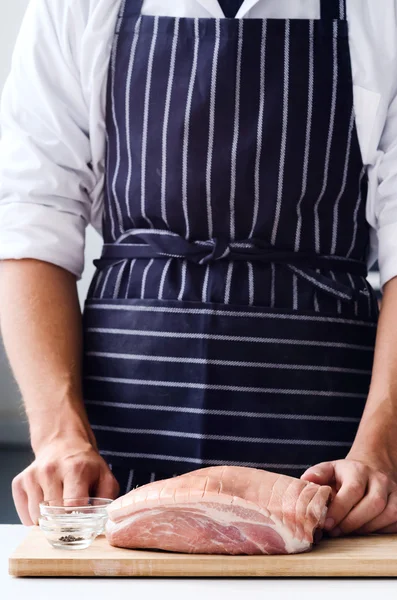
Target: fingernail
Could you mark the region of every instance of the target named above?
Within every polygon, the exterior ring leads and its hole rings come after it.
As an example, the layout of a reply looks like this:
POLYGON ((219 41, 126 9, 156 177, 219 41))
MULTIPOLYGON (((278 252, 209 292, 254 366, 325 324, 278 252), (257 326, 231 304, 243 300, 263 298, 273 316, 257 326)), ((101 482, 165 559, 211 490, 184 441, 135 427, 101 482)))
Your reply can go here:
POLYGON ((329 530, 332 529, 335 523, 334 519, 332 518, 327 518, 324 525, 325 529, 329 530))
POLYGON ((340 528, 336 528, 330 532, 330 534, 332 537, 336 537, 340 536, 342 532, 340 528))

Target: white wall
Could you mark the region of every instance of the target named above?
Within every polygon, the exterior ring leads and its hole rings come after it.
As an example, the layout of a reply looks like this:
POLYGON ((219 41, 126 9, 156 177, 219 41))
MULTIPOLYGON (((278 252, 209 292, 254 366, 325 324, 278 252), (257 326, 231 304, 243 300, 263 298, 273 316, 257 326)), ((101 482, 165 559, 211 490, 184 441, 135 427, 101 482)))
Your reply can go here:
MULTIPOLYGON (((25 444, 29 443, 28 428, 19 393, 10 371, 6 357, 0 345, 0 443, 25 444)), ((10 68, 13 47, 28 0, 0 0, 0 94, 10 68)), ((99 256, 101 248, 101 239, 91 227, 87 232, 86 255, 86 268, 82 280, 79 284, 79 294, 82 305, 94 270, 92 263, 93 259, 99 256)))

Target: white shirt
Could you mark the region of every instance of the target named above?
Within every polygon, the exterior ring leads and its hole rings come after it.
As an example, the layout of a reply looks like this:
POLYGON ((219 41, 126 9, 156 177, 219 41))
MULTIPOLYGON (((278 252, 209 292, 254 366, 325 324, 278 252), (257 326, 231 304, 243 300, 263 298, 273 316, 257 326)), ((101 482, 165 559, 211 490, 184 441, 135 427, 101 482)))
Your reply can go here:
MULTIPOLYGON (((2 138, 0 145, 0 258, 35 258, 56 264, 72 272, 80 279, 84 265, 85 230, 89 222, 100 233, 104 196, 106 87, 110 54, 121 0, 31 0, 14 51, 11 73, 4 88, 1 112, 2 138)), ((347 16, 350 28, 349 39, 352 66, 354 101, 359 140, 363 161, 368 165, 369 185, 366 213, 371 229, 370 266, 378 255, 382 286, 397 273, 397 0, 347 0, 347 16)), ((320 18, 320 0, 245 0, 236 18, 320 18)), ((144 0, 143 14, 186 17, 223 17, 218 0, 144 0)))

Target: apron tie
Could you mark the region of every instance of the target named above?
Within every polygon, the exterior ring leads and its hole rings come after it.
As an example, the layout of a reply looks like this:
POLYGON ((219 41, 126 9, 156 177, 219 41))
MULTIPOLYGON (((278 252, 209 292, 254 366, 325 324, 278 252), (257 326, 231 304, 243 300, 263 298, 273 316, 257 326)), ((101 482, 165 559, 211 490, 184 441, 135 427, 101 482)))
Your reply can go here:
POLYGON ((175 233, 166 230, 146 229, 136 229, 122 235, 115 243, 104 244, 101 258, 94 260, 94 264, 99 270, 122 260, 142 258, 177 258, 187 260, 203 266, 220 260, 237 261, 251 261, 284 265, 295 273, 298 277, 311 283, 319 289, 343 301, 352 301, 354 296, 354 289, 320 273, 318 269, 326 269, 353 275, 367 276, 367 267, 364 262, 333 255, 322 255, 310 253, 279 250, 264 241, 253 238, 241 241, 232 241, 216 238, 205 240, 190 241, 175 233))

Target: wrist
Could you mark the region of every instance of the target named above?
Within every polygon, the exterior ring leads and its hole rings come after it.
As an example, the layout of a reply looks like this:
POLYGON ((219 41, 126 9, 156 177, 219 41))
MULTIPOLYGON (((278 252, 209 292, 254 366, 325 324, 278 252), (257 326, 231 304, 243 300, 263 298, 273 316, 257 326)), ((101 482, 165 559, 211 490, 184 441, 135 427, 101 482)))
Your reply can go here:
POLYGON ((65 440, 69 442, 89 444, 97 451, 96 440, 87 418, 82 401, 76 407, 76 402, 64 402, 61 408, 46 409, 31 411, 27 413, 29 423, 31 448, 35 454, 40 451, 42 447, 65 440))
POLYGON ((397 416, 394 416, 395 408, 390 403, 379 403, 376 410, 365 410, 353 444, 348 454, 347 458, 355 460, 360 460, 370 465, 374 464, 383 466, 384 471, 397 470, 397 416))

